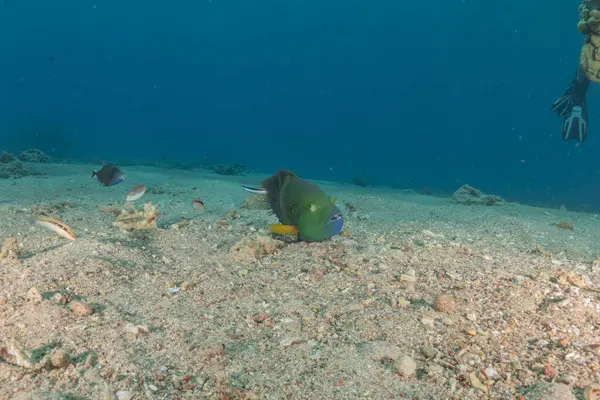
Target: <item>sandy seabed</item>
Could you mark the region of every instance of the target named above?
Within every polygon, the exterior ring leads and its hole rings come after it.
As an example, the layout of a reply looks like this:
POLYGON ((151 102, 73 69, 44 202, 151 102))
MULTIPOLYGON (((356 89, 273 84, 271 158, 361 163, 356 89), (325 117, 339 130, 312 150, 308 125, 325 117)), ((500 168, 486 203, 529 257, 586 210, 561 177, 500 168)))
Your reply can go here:
POLYGON ((451 199, 423 196, 407 191, 319 183, 345 211, 345 234, 321 243, 287 243, 271 238, 265 229, 274 219, 266 210, 242 207, 246 196, 239 183, 256 183, 267 176, 222 177, 205 171, 170 170, 132 166, 125 168, 126 182, 106 188, 90 177, 93 165, 36 164, 26 166, 44 175, 0 181, 0 243, 6 243, 0 261, 0 399, 549 399, 600 399, 600 300, 597 289, 600 271, 600 218, 595 215, 509 204, 493 207, 456 205, 451 199), (143 182, 150 189, 135 205, 151 203, 159 209, 158 230, 122 232, 113 225, 116 216, 105 209, 121 209, 128 189, 143 182), (72 242, 30 223, 38 215, 54 216, 69 225, 78 237, 72 242), (190 203, 199 196, 207 209, 199 214, 190 203), (573 230, 556 227, 563 221, 573 225, 573 230))

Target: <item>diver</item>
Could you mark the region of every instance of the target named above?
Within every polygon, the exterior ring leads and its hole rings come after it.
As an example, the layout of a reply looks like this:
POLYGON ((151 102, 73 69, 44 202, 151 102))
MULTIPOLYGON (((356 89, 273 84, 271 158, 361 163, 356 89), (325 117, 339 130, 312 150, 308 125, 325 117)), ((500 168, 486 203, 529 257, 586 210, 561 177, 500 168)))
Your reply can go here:
POLYGON ((586 139, 588 128, 588 112, 586 99, 589 86, 591 82, 600 83, 600 56, 599 52, 600 46, 600 0, 583 0, 579 8, 579 16, 578 29, 585 37, 584 44, 581 50, 579 65, 574 79, 569 83, 563 95, 552 104, 552 111, 564 118, 562 130, 562 136, 564 140, 575 140, 582 142, 586 139))

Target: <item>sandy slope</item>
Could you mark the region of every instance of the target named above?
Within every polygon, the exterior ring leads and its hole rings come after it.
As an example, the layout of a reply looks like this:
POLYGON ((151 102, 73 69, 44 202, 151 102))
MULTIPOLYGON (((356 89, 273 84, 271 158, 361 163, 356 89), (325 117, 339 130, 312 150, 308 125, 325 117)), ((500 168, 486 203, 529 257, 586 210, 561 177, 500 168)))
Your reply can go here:
POLYGON ((266 211, 240 207, 246 196, 239 183, 255 183, 265 176, 223 177, 203 171, 160 170, 148 167, 127 167, 127 181, 115 187, 101 187, 90 176, 93 165, 27 165, 46 175, 0 181, 0 241, 14 236, 23 248, 19 260, 0 260, 0 388, 0 399, 49 398, 179 398, 352 399, 356 398, 469 399, 488 398, 583 398, 583 389, 599 379, 600 303, 597 292, 600 225, 595 216, 509 204, 500 207, 464 206, 442 199, 393 190, 359 188, 320 182, 325 190, 336 197, 343 210, 349 201, 357 210, 345 214, 348 236, 317 244, 286 244, 270 239, 263 230, 271 220, 266 211), (152 189, 137 204, 151 202, 160 209, 157 231, 126 234, 111 225, 116 216, 99 212, 100 207, 120 207, 129 188, 143 182, 152 189), (40 212, 58 217, 73 228, 79 239, 72 243, 29 223, 40 212), (61 348, 69 352, 68 367, 46 366, 44 355, 59 357, 61 348), (441 310, 432 303, 439 294, 451 295, 456 310, 441 310), (90 305, 94 314, 81 316, 71 310, 75 302, 90 305), (208 211, 198 215, 190 204, 195 196, 203 199, 208 211), (555 227, 562 220, 574 224, 573 232, 555 227), (192 221, 175 230, 169 228, 183 217, 192 221), (19 351, 34 350, 33 354, 18 358, 19 351), (416 371, 411 370, 407 356, 416 363, 416 371))

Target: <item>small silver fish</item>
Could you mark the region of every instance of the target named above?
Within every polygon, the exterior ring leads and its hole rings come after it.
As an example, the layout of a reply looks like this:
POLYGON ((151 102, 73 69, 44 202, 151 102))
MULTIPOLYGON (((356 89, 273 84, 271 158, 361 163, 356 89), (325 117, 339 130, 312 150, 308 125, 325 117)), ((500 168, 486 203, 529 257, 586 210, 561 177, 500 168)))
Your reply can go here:
POLYGON ((142 184, 143 185, 137 185, 132 188, 127 194, 126 197, 126 201, 133 201, 137 200, 143 196, 147 190, 147 186, 142 184))
POLYGON ((197 198, 192 201, 193 208, 194 207, 197 211, 202 212, 206 211, 205 210, 205 206, 204 203, 200 198, 197 198))

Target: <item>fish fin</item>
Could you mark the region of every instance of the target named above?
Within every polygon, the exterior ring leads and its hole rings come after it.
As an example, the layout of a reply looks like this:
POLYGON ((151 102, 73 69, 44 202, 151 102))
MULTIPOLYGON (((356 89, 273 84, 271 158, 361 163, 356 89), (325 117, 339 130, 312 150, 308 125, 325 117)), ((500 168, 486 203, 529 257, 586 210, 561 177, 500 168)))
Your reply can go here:
POLYGON ((334 204, 335 206, 336 202, 336 198, 334 196, 330 196, 330 199, 333 205, 334 204))
POLYGON ((98 171, 94 171, 96 170, 92 171, 92 175, 91 178, 94 178, 97 174, 98 171))
POLYGON ((269 227, 272 233, 279 235, 290 236, 298 235, 299 232, 297 226, 293 225, 274 224, 270 224, 269 227))
POLYGON ((243 188, 247 191, 254 194, 265 195, 267 194, 267 190, 264 188, 259 188, 253 187, 246 185, 242 185, 243 188))
POLYGON ((280 203, 280 197, 281 191, 285 184, 290 180, 297 179, 297 175, 293 172, 288 170, 280 170, 274 175, 260 182, 266 191, 266 197, 269 204, 280 222, 284 220, 284 214, 282 210, 282 206, 280 203))

